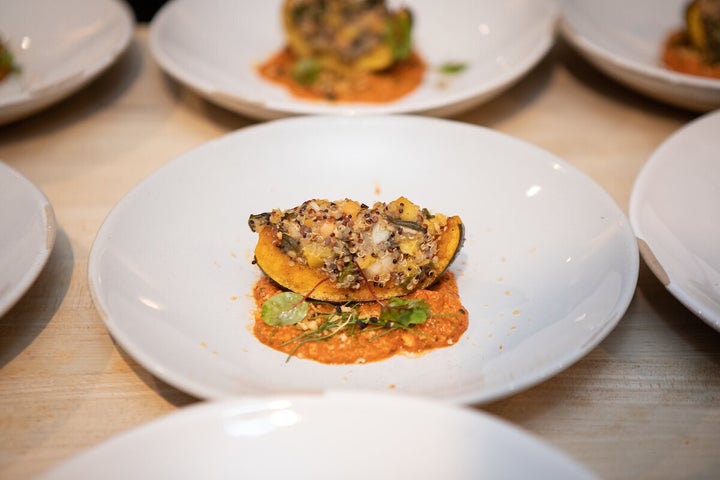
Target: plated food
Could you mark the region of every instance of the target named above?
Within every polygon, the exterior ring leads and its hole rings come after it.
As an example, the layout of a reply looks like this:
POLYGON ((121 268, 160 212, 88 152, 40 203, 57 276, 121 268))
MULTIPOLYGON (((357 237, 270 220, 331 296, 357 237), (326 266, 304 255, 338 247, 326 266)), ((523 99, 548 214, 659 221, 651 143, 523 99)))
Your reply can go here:
POLYGON ((368 301, 406 295, 418 289, 430 286, 444 273, 460 251, 464 236, 464 227, 459 217, 430 212, 402 196, 390 203, 376 202, 371 206, 347 198, 335 201, 321 200, 309 200, 294 208, 283 211, 276 209, 271 212, 250 216, 249 223, 251 230, 260 234, 254 256, 258 266, 271 278, 284 287, 314 299, 334 302, 353 301, 368 301))
POLYGON ((104 322, 119 347, 164 381, 204 399, 239 395, 356 389, 413 394, 458 403, 479 403, 513 394, 548 378, 580 359, 604 338, 620 320, 635 290, 638 262, 637 242, 625 217, 612 198, 584 174, 552 154, 491 130, 451 121, 421 117, 393 115, 372 117, 304 116, 259 124, 216 139, 175 159, 138 184, 114 207, 98 232, 90 254, 88 270, 90 290, 104 322), (365 364, 333 364, 296 359, 257 340, 254 330, 257 307, 252 292, 263 272, 251 264, 259 236, 242 225, 250 213, 264 212, 273 207, 288 209, 312 198, 364 200, 369 206, 403 196, 432 211, 460 217, 466 232, 464 243, 450 269, 470 320, 457 343, 418 355, 398 355, 365 364), (409 180, 408 172, 429 172, 409 180))
POLYGON ((669 68, 684 73, 715 78, 720 78, 720 0, 692 0, 686 7, 684 16, 685 24, 683 29, 673 32, 665 42, 662 58, 665 65, 669 68))
POLYGON ((634 0, 631 7, 622 0, 608 0, 600 2, 593 0, 575 0, 563 3, 561 31, 570 43, 590 62, 599 69, 621 83, 643 94, 669 104, 696 111, 705 112, 720 108, 720 79, 681 72, 669 68, 663 61, 663 53, 668 38, 672 33, 685 28, 684 16, 689 0, 634 0))
POLYGON ((286 46, 261 64, 258 69, 263 77, 286 87, 295 95, 302 98, 342 102, 358 102, 383 103, 396 100, 418 87, 423 79, 425 64, 412 47, 412 13, 407 7, 391 10, 384 0, 359 1, 351 0, 285 0, 282 12, 286 46))
MULTIPOLYGON (((339 102, 337 91, 318 87, 327 83, 315 82, 313 98, 307 98, 307 89, 294 83, 295 92, 264 77, 258 70, 258 64, 278 54, 284 56, 289 43, 283 16, 286 6, 308 5, 311 12, 319 4, 340 5, 340 2, 268 0, 171 0, 164 5, 150 24, 149 43, 152 55, 164 71, 185 86, 215 104, 250 117, 268 119, 300 114, 369 115, 418 112, 438 116, 454 115, 491 99, 520 79, 547 53, 554 40, 558 6, 554 0, 519 0, 515 2, 497 2, 489 0, 456 0, 451 8, 435 0, 410 0, 406 2, 388 2, 390 15, 385 15, 382 1, 346 2, 361 10, 382 11, 382 15, 368 14, 372 27, 357 29, 370 32, 360 37, 355 35, 356 29, 340 29, 343 38, 358 39, 359 67, 374 69, 359 77, 371 78, 376 85, 368 90, 358 85, 363 97, 339 102), (404 61, 390 66, 387 60, 407 54, 407 18, 403 8, 411 12, 411 51, 404 61), (397 75, 384 75, 388 69, 409 69, 401 75, 408 88, 400 88, 392 83, 397 75), (399 42, 394 42, 395 48, 386 48, 386 35, 377 33, 386 29, 398 32, 399 42), (390 101, 387 93, 406 91, 405 95, 390 101), (412 52, 418 52, 425 67, 421 69, 412 52), (422 82, 413 87, 419 77, 422 82)), ((303 61, 296 73, 303 79, 312 79, 318 71, 316 61, 303 61)), ((315 23, 302 21, 303 27, 315 32, 315 23)), ((352 56, 356 52, 351 41, 346 50, 352 56)), ((293 68, 277 75, 292 75, 293 68)))
POLYGON ((383 359, 401 352, 416 353, 455 344, 467 328, 468 312, 461 303, 453 275, 446 271, 461 249, 465 230, 459 217, 430 212, 402 196, 388 203, 376 202, 370 206, 346 198, 334 201, 315 199, 306 201, 297 207, 283 211, 279 209, 249 217, 249 227, 259 235, 253 261, 265 274, 254 288, 257 309, 254 333, 263 343, 290 354, 327 363, 363 363, 383 359))

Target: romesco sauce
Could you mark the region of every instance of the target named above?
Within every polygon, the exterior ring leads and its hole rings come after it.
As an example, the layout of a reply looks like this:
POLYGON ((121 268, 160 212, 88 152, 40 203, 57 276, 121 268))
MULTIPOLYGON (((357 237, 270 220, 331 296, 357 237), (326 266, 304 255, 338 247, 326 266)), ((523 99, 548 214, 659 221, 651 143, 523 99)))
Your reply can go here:
MULTIPOLYGON (((260 342, 274 349, 296 357, 328 364, 355 364, 379 361, 400 354, 420 354, 427 351, 456 344, 468 326, 468 313, 461 303, 454 275, 447 271, 437 282, 427 289, 417 290, 403 298, 420 298, 426 301, 430 307, 432 314, 425 322, 408 329, 394 329, 390 331, 355 329, 352 334, 340 333, 325 340, 308 342, 298 346, 297 342, 289 342, 303 333, 303 329, 299 325, 279 326, 268 326, 262 319, 260 313, 263 302, 282 290, 271 280, 264 276, 255 284, 253 295, 256 303, 255 320, 253 332, 260 342)), ((381 307, 375 302, 365 302, 359 305, 359 313, 364 317, 378 315, 381 307)), ((329 312, 334 306, 325 305, 329 312)))
POLYGON ((258 66, 258 71, 263 78, 285 87, 298 98, 346 103, 387 103, 398 99, 415 90, 421 84, 426 68, 425 63, 417 53, 412 52, 408 58, 397 63, 388 69, 380 72, 366 72, 343 75, 325 70, 321 72, 317 80, 309 84, 300 83, 293 78, 293 69, 297 58, 287 49, 282 49, 258 66))

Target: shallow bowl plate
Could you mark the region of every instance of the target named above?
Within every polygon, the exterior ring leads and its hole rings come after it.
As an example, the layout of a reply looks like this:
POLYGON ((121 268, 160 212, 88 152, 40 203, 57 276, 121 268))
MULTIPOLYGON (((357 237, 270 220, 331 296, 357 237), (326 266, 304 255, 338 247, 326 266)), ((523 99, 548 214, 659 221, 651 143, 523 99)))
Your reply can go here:
POLYGON ((643 258, 675 297, 714 328, 720 332, 720 249, 717 244, 720 237, 720 216, 717 211, 720 204, 720 163, 717 158, 720 147, 720 110, 699 118, 678 131, 669 138, 652 154, 635 181, 630 201, 630 222, 641 243, 643 258))
POLYGON ((672 32, 683 28, 684 8, 688 2, 684 0, 635 0, 631 1, 615 0, 574 0, 564 2, 562 15, 561 30, 565 38, 596 67, 625 85, 653 98, 674 105, 698 111, 709 111, 720 107, 720 79, 705 78, 676 72, 665 68, 661 63, 662 50, 666 39, 672 32))
POLYGON ((374 394, 330 392, 322 395, 300 395, 273 397, 254 397, 207 403, 187 408, 113 438, 57 467, 41 478, 48 480, 87 478, 122 479, 132 478, 215 479, 259 478, 334 479, 402 478, 425 479, 569 478, 590 479, 597 478, 584 467, 525 432, 485 413, 418 399, 374 394))
POLYGON ((282 1, 224 0, 172 0, 154 18, 150 27, 150 45, 153 56, 170 75, 214 103, 248 116, 267 119, 296 114, 339 114, 348 115, 415 112, 443 116, 460 112, 490 99, 517 81, 541 59, 553 44, 558 7, 553 0, 514 0, 499 2, 488 0, 455 0, 451 6, 432 0, 409 0, 401 3, 409 6, 414 14, 414 44, 430 68, 421 86, 409 95, 388 104, 337 104, 299 99, 291 95, 283 88, 264 80, 256 71, 257 66, 285 45, 281 22, 282 1), (468 68, 461 74, 448 77, 439 73, 439 67, 448 62, 463 62, 468 68))
POLYGON ((549 153, 493 131, 456 122, 422 117, 326 117, 306 116, 242 129, 181 156, 144 180, 118 203, 99 230, 89 261, 89 279, 94 300, 108 328, 122 347, 153 373, 177 387, 201 397, 215 398, 241 394, 320 391, 327 389, 365 389, 413 393, 460 402, 484 401, 513 393, 554 375, 586 354, 610 332, 625 311, 636 285, 639 255, 628 221, 606 192, 586 176, 549 153), (358 365, 333 366, 295 358, 286 363, 286 356, 259 343, 251 332, 253 305, 251 291, 261 272, 251 263, 257 236, 247 228, 248 215, 276 208, 289 208, 311 198, 351 198, 368 203, 391 200, 403 195, 433 211, 460 215, 466 227, 465 245, 454 265, 464 306, 470 311, 470 327, 456 345, 417 357, 398 356, 382 362, 358 365))
POLYGON ((0 316, 7 312, 31 286, 46 264, 54 245, 56 234, 56 226, 53 209, 45 195, 27 178, 3 162, 0 163, 0 316))
POLYGON ((116 0, 0 0, 0 36, 13 55, 21 71, 10 75, 0 83, 0 125, 25 117, 52 105, 79 90, 111 65, 127 47, 132 39, 134 24, 132 13, 124 2, 116 0))

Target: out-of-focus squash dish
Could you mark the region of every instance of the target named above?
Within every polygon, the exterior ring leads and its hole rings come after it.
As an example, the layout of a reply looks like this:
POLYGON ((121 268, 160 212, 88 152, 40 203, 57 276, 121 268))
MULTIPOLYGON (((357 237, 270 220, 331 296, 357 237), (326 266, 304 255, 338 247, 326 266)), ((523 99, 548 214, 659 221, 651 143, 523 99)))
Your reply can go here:
POLYGON ((259 65, 259 72, 265 78, 285 87, 296 97, 336 102, 384 103, 393 101, 409 93, 421 83, 425 70, 425 63, 412 47, 412 13, 406 8, 391 11, 382 0, 285 0, 282 13, 286 44, 284 48, 259 65))
POLYGON ((669 68, 676 71, 689 74, 714 78, 720 78, 720 0, 694 0, 687 5, 685 12, 685 28, 671 34, 664 45, 663 54, 663 63, 669 68))
POLYGON ((464 227, 459 217, 433 213, 416 205, 403 196, 389 203, 378 202, 371 206, 347 199, 333 201, 314 199, 288 210, 275 209, 270 212, 250 216, 249 226, 258 236, 254 261, 265 275, 258 281, 253 292, 256 303, 254 334, 263 343, 288 355, 333 364, 364 363, 384 359, 399 353, 418 353, 455 344, 468 327, 468 313, 461 303, 454 275, 447 270, 461 248, 464 237, 464 227))

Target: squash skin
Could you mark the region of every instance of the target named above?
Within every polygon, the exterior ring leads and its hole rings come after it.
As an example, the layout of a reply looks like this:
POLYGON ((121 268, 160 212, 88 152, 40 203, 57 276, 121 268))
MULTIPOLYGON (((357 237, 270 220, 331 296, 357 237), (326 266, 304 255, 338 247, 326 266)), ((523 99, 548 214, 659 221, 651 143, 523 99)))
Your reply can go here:
MULTIPOLYGON (((297 263, 291 264, 289 257, 276 245, 276 229, 268 226, 260 230, 255 252, 255 262, 266 275, 281 286, 291 291, 307 296, 312 299, 338 303, 350 301, 372 301, 404 296, 412 292, 400 286, 370 286, 364 281, 358 289, 338 288, 327 280, 327 275, 320 269, 297 263)), ((438 255, 439 261, 435 266, 435 274, 422 282, 413 290, 427 288, 439 278, 456 258, 464 242, 464 226, 458 215, 447 218, 447 227, 438 240, 438 255)))

